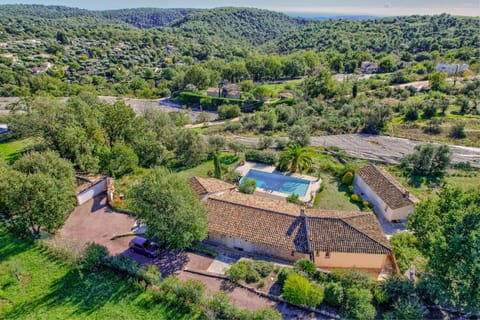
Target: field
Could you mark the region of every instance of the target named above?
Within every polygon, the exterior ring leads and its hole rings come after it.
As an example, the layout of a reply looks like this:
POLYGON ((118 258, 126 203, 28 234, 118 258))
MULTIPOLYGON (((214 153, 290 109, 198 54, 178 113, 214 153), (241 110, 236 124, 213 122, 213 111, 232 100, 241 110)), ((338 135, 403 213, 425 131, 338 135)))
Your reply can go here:
POLYGON ((382 166, 404 186, 408 188, 411 192, 421 200, 431 198, 436 198, 443 182, 451 186, 457 187, 463 190, 466 190, 472 188, 477 188, 480 184, 480 170, 474 170, 470 171, 449 169, 442 181, 430 182, 423 181, 421 184, 414 186, 410 185, 408 178, 404 176, 398 167, 394 166, 382 166))
POLYGON ((24 139, 20 140, 10 140, 5 142, 1 142, 0 145, 0 155, 5 161, 10 162, 15 160, 20 156, 21 152, 25 150, 29 147, 33 145, 34 142, 33 139, 24 139))
POLYGON ((95 273, 81 274, 75 267, 55 258, 46 250, 34 244, 17 239, 0 229, 0 319, 132 319, 167 319, 178 318, 177 314, 170 314, 163 305, 147 306, 143 292, 134 281, 127 281, 111 271, 100 271, 95 273))

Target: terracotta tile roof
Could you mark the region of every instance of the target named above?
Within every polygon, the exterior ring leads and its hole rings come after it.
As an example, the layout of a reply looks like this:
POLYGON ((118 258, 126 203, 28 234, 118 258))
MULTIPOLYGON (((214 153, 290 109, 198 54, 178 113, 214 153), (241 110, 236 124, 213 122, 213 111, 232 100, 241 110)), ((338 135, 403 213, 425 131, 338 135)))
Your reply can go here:
POLYGON ((419 201, 418 199, 392 177, 387 171, 372 164, 361 168, 356 171, 355 174, 361 177, 364 182, 371 188, 373 192, 377 194, 391 209, 395 209, 411 205, 419 201))
POLYGON ((299 216, 301 207, 295 204, 289 203, 285 201, 277 200, 268 198, 261 196, 244 194, 236 191, 232 191, 218 196, 213 196, 210 198, 218 198, 231 203, 262 210, 267 211, 281 213, 290 215, 295 216, 299 216))
POLYGON ((308 224, 310 237, 312 246, 312 250, 339 252, 381 254, 391 253, 391 247, 375 215, 369 212, 348 212, 328 210, 307 210, 308 224))
POLYGON ((205 205, 208 211, 209 229, 210 233, 239 238, 256 244, 265 245, 284 250, 308 253, 308 245, 306 239, 305 218, 253 207, 232 202, 219 196, 215 196, 207 199, 205 205))
POLYGON ((208 193, 212 193, 219 192, 227 190, 232 190, 236 187, 232 185, 221 180, 212 178, 208 178, 192 177, 189 182, 190 185, 195 192, 200 196, 205 195, 208 193))
POLYGON ((209 232, 226 236, 236 237, 254 243, 267 245, 281 249, 309 253, 305 221, 307 222, 313 250, 339 252, 385 254, 391 252, 389 244, 376 218, 372 213, 358 212, 348 212, 329 210, 305 210, 305 217, 301 216, 301 207, 282 201, 275 200, 253 195, 247 195, 236 192, 229 192, 211 196, 204 202, 208 211, 209 227, 209 232))

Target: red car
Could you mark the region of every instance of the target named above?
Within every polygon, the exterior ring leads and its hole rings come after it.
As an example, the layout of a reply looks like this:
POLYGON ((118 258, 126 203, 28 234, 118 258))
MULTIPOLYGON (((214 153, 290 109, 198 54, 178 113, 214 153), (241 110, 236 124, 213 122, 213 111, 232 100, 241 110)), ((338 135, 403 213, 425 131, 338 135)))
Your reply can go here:
POLYGON ((159 255, 161 251, 160 252, 160 247, 155 243, 145 238, 141 237, 135 237, 130 241, 129 245, 130 251, 136 253, 149 257, 153 258, 159 255))

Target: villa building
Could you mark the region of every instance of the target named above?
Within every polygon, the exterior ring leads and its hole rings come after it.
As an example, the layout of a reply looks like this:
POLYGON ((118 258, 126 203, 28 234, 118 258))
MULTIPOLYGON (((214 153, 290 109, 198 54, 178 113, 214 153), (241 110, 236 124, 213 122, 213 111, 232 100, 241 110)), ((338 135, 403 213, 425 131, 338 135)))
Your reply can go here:
MULTIPOLYGON (((390 246, 375 216, 371 213, 305 209, 295 204, 290 203, 257 195, 247 195, 231 190, 218 191, 210 194, 198 186, 198 178, 192 178, 190 182, 191 186, 203 200, 208 213, 209 229, 207 241, 213 244, 220 245, 250 253, 268 256, 282 260, 294 262, 300 259, 308 259, 314 262, 317 267, 326 269, 341 268, 357 268, 381 271, 384 267, 391 252, 390 246)), ((211 190, 220 190, 215 188, 211 190)))
POLYGON ((353 184, 355 193, 359 194, 363 199, 372 203, 375 211, 389 221, 395 221, 406 220, 409 214, 414 211, 414 206, 419 200, 414 196, 405 188, 399 183, 387 171, 372 164, 364 167, 356 171, 353 184))

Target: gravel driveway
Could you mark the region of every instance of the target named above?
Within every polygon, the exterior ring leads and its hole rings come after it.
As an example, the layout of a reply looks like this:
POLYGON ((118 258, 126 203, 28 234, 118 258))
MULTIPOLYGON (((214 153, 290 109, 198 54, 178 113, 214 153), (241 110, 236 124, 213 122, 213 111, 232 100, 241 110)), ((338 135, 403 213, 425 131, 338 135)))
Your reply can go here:
MULTIPOLYGON (((394 137, 362 134, 347 134, 343 135, 335 135, 311 137, 311 146, 329 147, 336 146, 342 149, 350 156, 358 158, 383 162, 397 165, 404 156, 413 152, 416 145, 426 143, 424 142, 394 137)), ((480 148, 468 147, 453 145, 448 145, 452 153, 452 162, 470 162, 472 166, 480 167, 480 148)), ((255 145, 259 143, 259 138, 234 137, 234 139, 242 142, 248 145, 255 145)))

